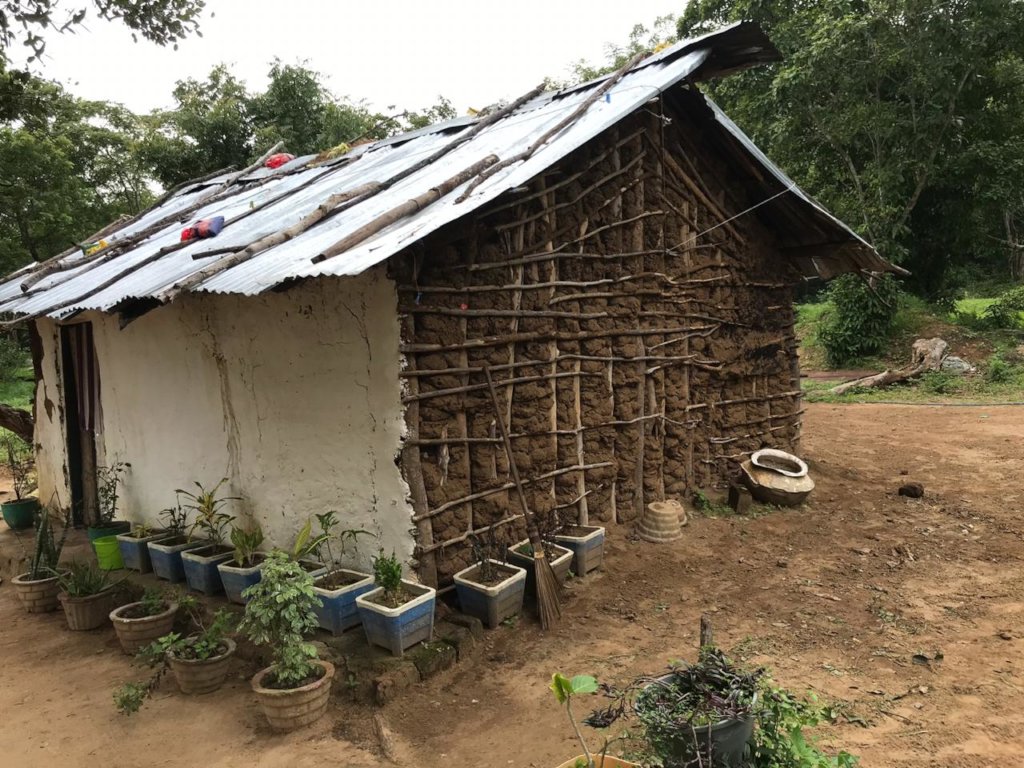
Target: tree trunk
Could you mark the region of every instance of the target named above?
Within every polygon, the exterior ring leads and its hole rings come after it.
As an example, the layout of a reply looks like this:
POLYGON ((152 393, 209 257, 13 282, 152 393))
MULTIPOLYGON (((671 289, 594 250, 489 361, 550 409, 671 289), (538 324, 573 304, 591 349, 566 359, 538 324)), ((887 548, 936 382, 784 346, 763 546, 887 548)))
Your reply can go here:
POLYGON ((0 404, 0 426, 7 429, 32 446, 34 438, 34 422, 31 412, 14 408, 5 404, 0 404))

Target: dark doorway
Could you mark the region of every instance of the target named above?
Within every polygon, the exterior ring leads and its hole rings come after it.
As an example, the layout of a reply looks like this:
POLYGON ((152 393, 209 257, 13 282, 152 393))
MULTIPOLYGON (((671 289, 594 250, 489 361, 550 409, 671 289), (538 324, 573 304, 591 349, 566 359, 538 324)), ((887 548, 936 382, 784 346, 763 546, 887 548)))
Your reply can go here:
POLYGON ((94 345, 92 323, 85 322, 61 327, 61 343, 69 478, 72 497, 72 506, 75 524, 92 525, 98 523, 98 507, 96 465, 96 434, 101 423, 100 400, 100 380, 94 345))

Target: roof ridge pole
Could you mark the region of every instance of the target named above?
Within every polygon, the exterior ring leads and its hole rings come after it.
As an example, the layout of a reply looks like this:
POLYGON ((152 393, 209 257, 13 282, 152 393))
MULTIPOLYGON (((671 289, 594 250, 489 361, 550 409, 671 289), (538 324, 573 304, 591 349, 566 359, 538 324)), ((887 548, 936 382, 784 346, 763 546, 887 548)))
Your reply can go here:
POLYGON ((471 195, 473 191, 489 178, 501 170, 517 162, 529 159, 537 150, 573 123, 641 61, 649 55, 647 52, 640 52, 631 59, 611 76, 598 88, 572 111, 569 115, 546 132, 524 151, 492 166, 478 176, 456 200, 455 203, 462 203, 471 195))

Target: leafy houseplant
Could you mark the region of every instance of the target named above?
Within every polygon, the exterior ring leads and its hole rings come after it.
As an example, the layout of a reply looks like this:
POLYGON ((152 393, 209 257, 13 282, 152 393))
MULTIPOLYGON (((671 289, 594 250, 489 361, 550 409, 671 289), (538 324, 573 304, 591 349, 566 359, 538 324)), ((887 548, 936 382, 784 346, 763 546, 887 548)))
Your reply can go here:
POLYGON ((323 553, 330 538, 329 531, 322 528, 318 534, 313 535, 312 526, 312 518, 308 518, 303 527, 299 532, 289 553, 290 557, 315 578, 327 572, 327 565, 322 561, 323 553))
POLYGON ((186 638, 175 632, 165 634, 139 650, 137 657, 155 671, 148 681, 126 683, 114 692, 115 707, 124 714, 129 715, 138 711, 146 700, 157 689, 164 674, 170 669, 182 693, 188 695, 210 693, 220 688, 227 676, 236 645, 229 635, 233 625, 233 615, 225 609, 218 610, 208 621, 196 598, 188 596, 181 598, 181 606, 190 618, 195 631, 186 638))
POLYGON ((577 696, 596 693, 599 688, 596 679, 590 676, 580 675, 570 679, 558 673, 554 673, 550 687, 559 704, 565 707, 566 713, 578 741, 583 751, 583 755, 563 763, 559 768, 629 768, 635 764, 607 755, 609 743, 607 739, 602 749, 596 757, 592 754, 581 732, 572 710, 572 700, 577 696))
POLYGON ((218 564, 217 568, 227 597, 232 602, 244 604, 245 600, 242 596, 244 590, 258 582, 260 578, 264 555, 258 551, 264 540, 262 528, 253 522, 248 528, 234 527, 231 532, 230 539, 234 549, 231 559, 218 564))
POLYGON ((164 509, 160 514, 168 537, 148 542, 147 545, 153 570, 157 577, 174 583, 186 579, 182 557, 182 552, 204 546, 204 542, 191 541, 187 535, 189 515, 187 509, 181 505, 181 495, 176 493, 175 506, 164 509))
POLYGON ((217 566, 233 557, 234 548, 224 543, 226 530, 235 517, 223 511, 226 504, 241 498, 230 496, 217 496, 220 489, 228 478, 223 478, 209 490, 196 480, 195 484, 197 491, 191 492, 179 489, 177 493, 185 499, 185 507, 196 515, 189 535, 191 539, 198 529, 205 542, 204 546, 183 552, 182 558, 186 581, 189 587, 206 594, 217 594, 225 589, 217 566))
POLYGON ((107 621, 115 594, 114 589, 118 583, 111 583, 107 572, 91 564, 72 562, 68 569, 61 572, 57 577, 61 592, 59 598, 64 610, 69 629, 76 631, 92 630, 101 626, 107 621))
POLYGON ((285 731, 292 730, 308 725, 321 717, 327 707, 334 667, 330 662, 319 660, 313 645, 306 641, 306 636, 317 628, 315 609, 318 603, 313 591, 313 578, 283 552, 272 552, 266 557, 260 581, 246 590, 244 594, 248 601, 239 627, 254 644, 269 648, 273 663, 255 674, 250 683, 272 728, 285 731))
POLYGON ((497 558, 500 550, 492 527, 486 540, 475 536, 471 537, 475 560, 474 564, 455 574, 454 579, 462 611, 481 619, 488 627, 493 628, 509 617, 517 615, 521 611, 525 590, 527 574, 525 569, 500 562, 497 558))
POLYGON ((361 622, 355 601, 356 597, 373 589, 374 581, 372 575, 341 567, 340 563, 350 543, 358 549, 358 538, 363 535, 374 536, 371 532, 360 529, 342 529, 335 533, 340 524, 335 511, 315 515, 321 530, 322 543, 316 553, 319 560, 326 565, 327 571, 314 579, 314 592, 322 604, 316 610, 319 626, 335 634, 340 634, 347 629, 358 626, 361 622), (335 554, 331 542, 337 540, 339 551, 335 554))
POLYGON ((126 533, 130 530, 130 523, 126 521, 115 521, 118 509, 119 493, 119 488, 123 483, 123 478, 132 465, 126 462, 116 461, 107 466, 98 467, 96 472, 99 520, 97 524, 89 527, 88 532, 90 540, 126 533))
POLYGON ((28 557, 29 569, 26 573, 17 576, 11 580, 24 607, 28 613, 40 613, 56 610, 58 604, 59 576, 58 564, 71 524, 71 510, 66 510, 63 515, 63 526, 58 539, 54 532, 53 525, 54 511, 48 508, 42 510, 36 520, 33 553, 28 557))
POLYGON ((382 549, 373 560, 376 588, 356 597, 356 606, 369 642, 391 650, 394 655, 399 656, 409 647, 419 642, 431 640, 432 635, 436 594, 434 589, 402 579, 402 565, 394 553, 387 557, 382 549))
POLYGON ((122 648, 126 654, 133 655, 160 637, 169 633, 173 627, 179 606, 174 596, 154 588, 147 588, 139 601, 119 607, 110 613, 110 618, 122 648))
POLYGON ((710 765, 712 760, 731 765, 740 763, 754 729, 754 710, 763 670, 746 671, 737 667, 718 649, 711 645, 700 649, 698 661, 694 664, 672 666, 668 674, 649 682, 636 697, 633 707, 654 752, 665 762, 685 765, 699 759, 710 765))
POLYGON ((11 529, 20 530, 32 527, 39 509, 39 502, 37 498, 27 496, 36 488, 33 477, 34 463, 30 447, 22 440, 10 432, 3 437, 4 461, 11 476, 16 500, 4 502, 0 507, 4 519, 11 529))

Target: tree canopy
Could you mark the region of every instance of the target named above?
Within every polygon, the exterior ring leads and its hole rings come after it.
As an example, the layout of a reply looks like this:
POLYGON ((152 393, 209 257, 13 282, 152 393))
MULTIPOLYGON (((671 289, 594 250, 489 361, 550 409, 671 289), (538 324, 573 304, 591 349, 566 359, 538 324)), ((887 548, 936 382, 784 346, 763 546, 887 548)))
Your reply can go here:
POLYGON ((785 56, 782 63, 729 78, 710 86, 711 95, 796 180, 879 248, 885 256, 911 269, 910 285, 926 296, 938 295, 982 274, 1000 273, 1015 280, 1023 277, 1015 233, 1024 211, 1024 5, 1018 0, 831 0, 795 3, 785 0, 691 0, 679 20, 678 33, 687 37, 735 20, 748 19, 760 23, 785 56))
POLYGON ((28 262, 42 260, 71 247, 122 214, 136 214, 151 202, 158 190, 228 167, 242 168, 280 140, 294 154, 311 154, 364 140, 378 139, 456 116, 451 103, 440 96, 436 104, 422 111, 373 111, 365 104, 332 94, 321 74, 302 64, 269 63, 267 88, 254 92, 225 65, 215 66, 206 78, 179 80, 172 93, 174 107, 139 116, 119 105, 78 99, 58 84, 28 72, 10 73, 0 61, 0 157, 0 268, 6 273, 28 262))

